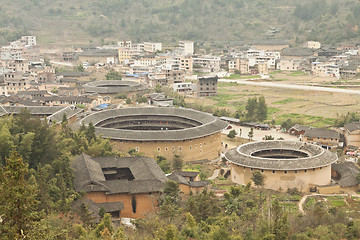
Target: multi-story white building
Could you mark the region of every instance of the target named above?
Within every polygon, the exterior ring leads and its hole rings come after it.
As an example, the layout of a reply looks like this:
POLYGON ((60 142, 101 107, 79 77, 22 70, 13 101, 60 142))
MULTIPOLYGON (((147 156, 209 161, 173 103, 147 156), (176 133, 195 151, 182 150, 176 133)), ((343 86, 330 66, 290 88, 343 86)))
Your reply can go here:
POLYGON ((338 65, 334 65, 333 63, 314 62, 312 64, 312 73, 314 76, 325 77, 329 77, 340 78, 340 69, 338 65))
POLYGON ((179 41, 179 47, 181 52, 185 55, 190 55, 194 54, 194 42, 188 41, 179 41))
POLYGON ((11 95, 16 94, 18 91, 22 91, 27 89, 31 86, 30 85, 27 78, 23 76, 24 75, 20 72, 12 72, 4 74, 4 82, 7 86, 7 90, 9 95, 11 95))
POLYGON ((132 48, 132 42, 130 41, 120 41, 116 44, 120 47, 118 48, 132 48))
POLYGON ((314 49, 320 49, 321 47, 321 43, 316 41, 308 41, 307 44, 307 48, 314 49))
POLYGON ((299 60, 281 59, 277 64, 277 69, 283 71, 296 71, 300 69, 300 62, 299 60))
POLYGON ((20 40, 21 41, 25 44, 24 45, 30 46, 34 46, 37 45, 36 36, 22 36, 20 40))
POLYGON ((157 51, 161 51, 162 49, 162 43, 156 43, 148 42, 144 42, 144 51, 153 53, 157 51))
POLYGON ((173 91, 178 92, 186 92, 193 91, 193 85, 192 83, 184 82, 182 83, 174 83, 173 86, 173 91))
POLYGON ((214 56, 196 56, 198 57, 193 57, 193 70, 197 69, 197 71, 206 72, 216 72, 220 71, 220 57, 214 56))

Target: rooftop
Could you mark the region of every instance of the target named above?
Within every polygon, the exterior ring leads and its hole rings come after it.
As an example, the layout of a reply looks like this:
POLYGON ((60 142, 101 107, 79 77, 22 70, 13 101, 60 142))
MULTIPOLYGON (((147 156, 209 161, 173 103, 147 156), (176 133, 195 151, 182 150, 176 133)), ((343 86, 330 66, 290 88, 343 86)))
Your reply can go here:
MULTIPOLYGON (((227 123, 210 114, 184 108, 171 108, 149 107, 144 107, 140 108, 129 108, 108 110, 95 113, 88 116, 81 120, 77 125, 80 126, 83 122, 86 126, 91 122, 94 124, 97 135, 101 135, 106 138, 123 140, 144 141, 175 141, 199 138, 200 137, 204 137, 218 132, 227 127, 227 123), (147 118, 147 115, 157 119, 171 118, 176 122, 188 122, 194 126, 175 130, 163 130, 151 130, 145 131, 141 130, 121 129, 100 126, 101 124, 112 123, 116 123, 117 119, 126 117, 134 120, 147 118)), ((166 126, 166 121, 162 124, 166 126)), ((159 121, 160 124, 163 121, 159 121)))
POLYGON ((138 193, 160 192, 164 184, 168 180, 167 178, 154 159, 143 157, 101 157, 93 158, 85 154, 80 154, 71 164, 75 172, 74 186, 76 191, 97 192, 106 192, 106 194, 127 193, 131 194, 138 193), (121 170, 122 177, 114 177, 107 179, 109 175, 119 172, 121 170), (131 178, 123 177, 124 174, 130 174, 131 178))
POLYGON ((236 148, 229 150, 225 155, 226 159, 232 163, 240 166, 260 169, 273 170, 297 170, 318 168, 330 165, 337 160, 337 155, 316 145, 302 142, 284 141, 264 141, 262 142, 256 142, 244 144, 236 148), (267 153, 267 157, 264 153, 267 153))

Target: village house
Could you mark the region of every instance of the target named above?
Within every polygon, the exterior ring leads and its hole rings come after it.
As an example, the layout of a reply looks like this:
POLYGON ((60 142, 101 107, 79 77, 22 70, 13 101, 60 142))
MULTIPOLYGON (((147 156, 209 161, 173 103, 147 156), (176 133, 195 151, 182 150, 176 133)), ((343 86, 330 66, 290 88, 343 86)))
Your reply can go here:
POLYGON ((346 124, 344 127, 344 134, 346 142, 346 146, 351 146, 360 147, 360 122, 351 122, 353 123, 346 124))
POLYGON ((340 135, 341 134, 336 131, 328 129, 322 128, 311 128, 307 130, 306 130, 302 139, 303 143, 304 142, 314 143, 326 149, 330 149, 339 147, 340 141, 340 135))
POLYGON ((154 159, 143 157, 101 157, 93 158, 85 154, 81 154, 78 158, 72 161, 71 165, 74 170, 74 182, 75 190, 79 192, 84 190, 86 198, 91 200, 98 204, 108 203, 117 204, 121 202, 124 208, 113 208, 110 212, 113 218, 138 218, 143 217, 147 214, 155 212, 158 204, 157 200, 167 179, 167 178, 154 159))
POLYGON ((216 76, 214 77, 200 77, 198 78, 197 87, 197 93, 198 97, 212 96, 216 96, 217 95, 217 91, 218 77, 216 76))
POLYGON ((179 185, 179 187, 183 194, 187 195, 191 194, 189 193, 196 194, 200 193, 205 189, 207 189, 210 184, 208 181, 200 181, 199 172, 183 171, 174 171, 174 172, 169 175, 168 174, 168 179, 177 182, 179 185))
POLYGON ((194 54, 194 42, 190 41, 179 41, 179 48, 182 54, 185 55, 190 55, 194 54))
POLYGON ((264 40, 262 41, 258 41, 254 42, 251 46, 256 49, 260 50, 271 51, 279 51, 285 48, 289 47, 289 43, 285 41, 277 40, 264 40))
POLYGON ((78 58, 78 60, 82 63, 86 62, 90 64, 92 63, 96 64, 95 63, 103 62, 102 63, 111 65, 119 63, 118 62, 118 51, 116 50, 109 50, 100 49, 96 50, 88 51, 81 52, 77 54, 78 58))

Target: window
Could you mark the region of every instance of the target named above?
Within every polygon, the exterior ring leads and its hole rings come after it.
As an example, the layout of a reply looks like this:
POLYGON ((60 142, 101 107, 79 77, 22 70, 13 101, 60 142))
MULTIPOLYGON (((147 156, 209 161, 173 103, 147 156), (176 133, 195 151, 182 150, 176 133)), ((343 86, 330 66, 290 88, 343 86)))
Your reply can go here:
POLYGON ((189 146, 190 151, 192 148, 192 146, 189 146))
POLYGON ((173 152, 175 149, 175 147, 173 145, 172 148, 173 152))
POLYGON ((166 146, 165 151, 168 151, 168 148, 166 146))
POLYGON ((250 171, 253 171, 253 168, 250 168, 250 171))
POLYGON ((306 168, 304 171, 305 172, 307 172, 306 168))
POLYGON ((287 174, 287 171, 284 171, 284 174, 287 174))
POLYGON ((297 173, 297 170, 293 171, 296 173, 297 173))
POLYGON ((182 151, 182 147, 180 145, 179 150, 180 151, 182 151))
POLYGON ((159 147, 158 146, 157 151, 160 152, 161 148, 159 147))
POLYGON ((272 171, 273 175, 276 171, 274 170, 272 171))
POLYGON ((139 151, 139 147, 136 147, 135 149, 138 153, 139 151))

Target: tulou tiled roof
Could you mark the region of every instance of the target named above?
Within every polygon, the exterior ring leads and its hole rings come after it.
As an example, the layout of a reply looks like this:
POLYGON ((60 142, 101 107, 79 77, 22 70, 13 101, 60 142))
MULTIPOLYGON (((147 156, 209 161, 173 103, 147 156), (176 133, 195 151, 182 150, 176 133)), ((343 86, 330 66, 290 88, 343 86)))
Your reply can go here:
POLYGON ((122 93, 140 91, 144 90, 147 88, 145 86, 137 82, 133 81, 113 80, 107 80, 105 81, 97 81, 86 83, 84 86, 85 92, 92 93, 90 92, 95 92, 101 94, 122 93))
POLYGON ((140 193, 160 192, 164 185, 164 184, 168 179, 167 178, 154 159, 143 157, 102 157, 92 158, 85 154, 81 154, 78 158, 73 161, 71 165, 74 170, 75 179, 74 180, 75 190, 79 191, 94 192, 105 192, 106 194, 129 193, 129 194, 140 193), (134 180, 122 179, 106 180, 105 178, 104 171, 111 169, 117 169, 119 168, 128 168, 133 176, 134 180))
POLYGON ((107 110, 95 113, 88 116, 81 120, 77 125, 80 126, 83 122, 86 126, 91 122, 94 124, 97 135, 101 135, 106 138, 122 140, 145 141, 175 141, 191 139, 208 136, 218 132, 227 127, 227 123, 210 114, 189 109, 181 108, 162 108, 144 107, 142 108, 131 108, 107 110), (118 129, 101 127, 97 126, 101 121, 114 119, 119 116, 131 116, 135 118, 137 116, 148 116, 146 115, 157 116, 160 118, 169 116, 189 119, 201 123, 197 126, 176 130, 163 130, 155 131, 157 130, 146 131, 138 130, 118 129))
POLYGON ((239 166, 259 169, 274 170, 297 170, 310 169, 328 166, 337 161, 337 155, 316 145, 308 143, 288 141, 262 141, 264 142, 247 143, 228 151, 225 156, 228 161, 239 166), (296 151, 306 153, 309 157, 291 158, 270 158, 253 156, 253 153, 265 150, 287 150, 296 151))

